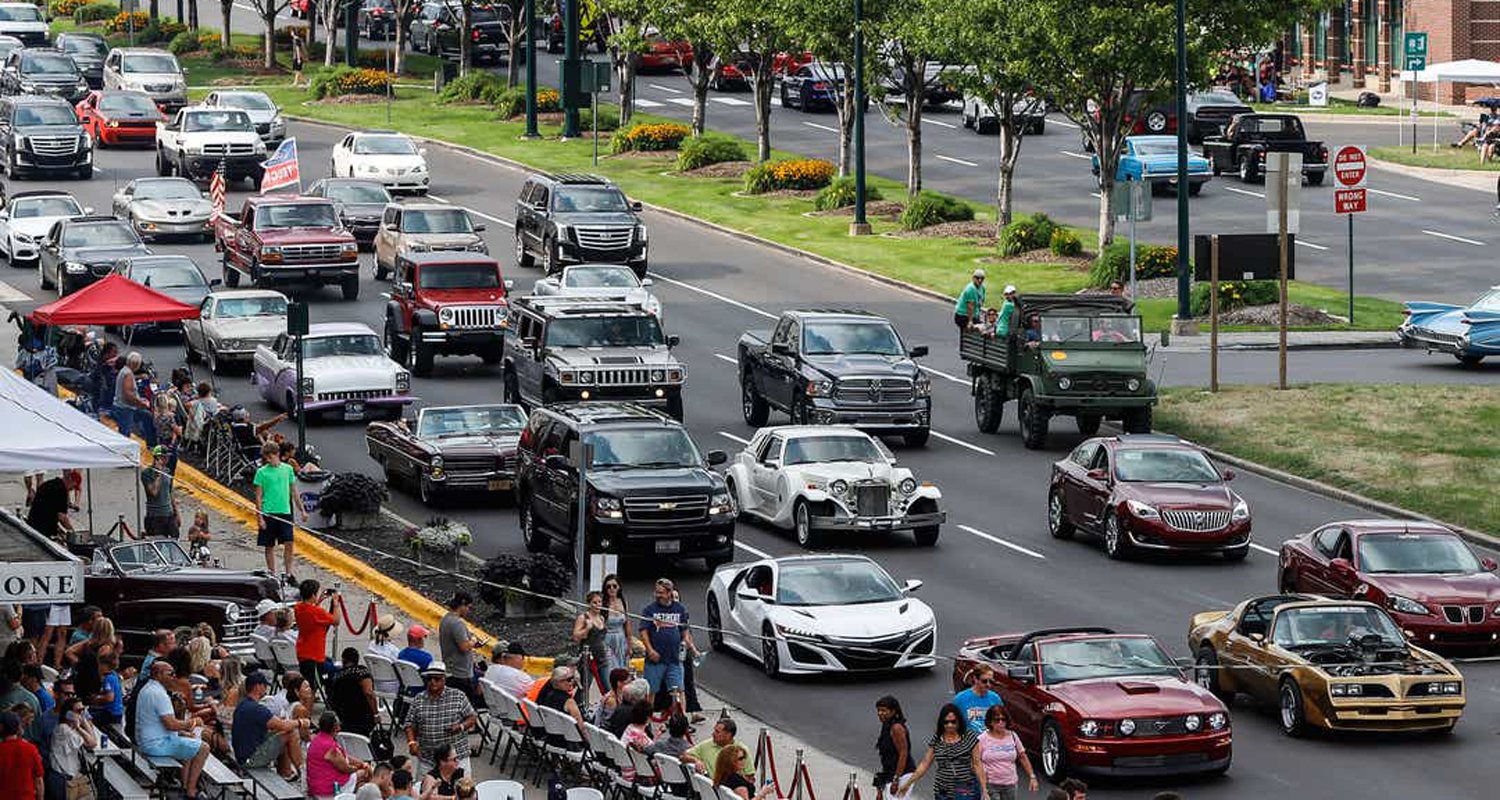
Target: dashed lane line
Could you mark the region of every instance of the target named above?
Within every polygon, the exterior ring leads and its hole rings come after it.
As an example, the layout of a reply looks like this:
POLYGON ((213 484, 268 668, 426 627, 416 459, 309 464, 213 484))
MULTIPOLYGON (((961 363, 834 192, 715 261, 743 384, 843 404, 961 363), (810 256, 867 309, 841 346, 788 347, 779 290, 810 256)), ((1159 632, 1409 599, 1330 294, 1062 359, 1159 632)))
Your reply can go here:
POLYGON ((975 452, 993 457, 997 455, 995 452, 934 430, 930 430, 931 435, 942 440, 965 448, 975 452))
POLYGON ((1227 191, 1243 195, 1264 199, 1265 195, 1262 193, 1243 189, 1231 186, 1223 186, 1222 188, 1227 191))
POLYGON ((718 431, 719 435, 731 440, 742 445, 749 445, 750 441, 742 437, 720 430, 722 431, 718 431))
POLYGON ((971 381, 953 375, 924 365, 918 365, 922 370, 929 373, 943 378, 950 381, 967 386, 972 386, 971 381))
POLYGON ((1417 202, 1420 202, 1420 198, 1412 196, 1373 188, 1368 188, 1368 192, 1385 196, 1417 202))
POLYGON ((1093 157, 1089 155, 1066 150, 1057 151, 1061 154, 1072 158, 1084 160, 1092 160, 1093 157))
POLYGON ((1422 233, 1436 237, 1447 239, 1476 246, 1485 246, 1484 242, 1448 234, 1433 230, 1423 229, 1422 233))
POLYGON ((779 318, 775 315, 718 293, 654 273, 656 280, 696 292, 753 313, 765 318, 774 320, 779 318))
POLYGON ((1038 552, 989 534, 967 525, 960 524, 956 526, 969 533, 994 543, 1040 560, 1045 560, 1046 556, 1038 552))
POLYGON ((1249 546, 1253 549, 1270 555, 1279 557, 1279 551, 1251 542, 1249 546))
POLYGON ((687 98, 674 97, 672 98, 667 98, 666 102, 677 105, 687 107, 692 107, 694 104, 694 100, 687 98))
POLYGON ((636 98, 635 101, 636 106, 643 108, 656 108, 663 107, 664 103, 643 98, 636 98))
POLYGON ((1057 124, 1074 129, 1080 129, 1080 126, 1068 120, 1053 118, 1049 118, 1049 122, 1053 124, 1057 124))
POLYGON ((928 118, 924 116, 922 121, 928 123, 951 129, 956 129, 958 126, 954 124, 928 118))
POLYGON ((1300 239, 1295 240, 1297 245, 1307 247, 1321 251, 1325 251, 1329 249, 1328 247, 1300 239))
POLYGON ((980 165, 974 162, 956 158, 940 154, 934 154, 937 159, 943 160, 969 167, 979 167, 980 165))
POLYGON ((807 121, 803 121, 802 125, 809 127, 833 133, 839 133, 839 129, 818 123, 807 121))
POLYGON ((653 88, 670 93, 677 94, 682 94, 682 89, 654 83, 648 84, 653 88))
POLYGON ((753 105, 749 102, 738 98, 728 97, 711 97, 710 100, 717 103, 730 106, 748 106, 753 105))
POLYGON ((773 558, 770 554, 752 546, 744 543, 736 537, 734 541, 735 546, 744 550, 762 559, 769 559, 773 558))
POLYGON ((721 360, 738 366, 738 362, 737 359, 720 353, 714 353, 713 356, 721 360))

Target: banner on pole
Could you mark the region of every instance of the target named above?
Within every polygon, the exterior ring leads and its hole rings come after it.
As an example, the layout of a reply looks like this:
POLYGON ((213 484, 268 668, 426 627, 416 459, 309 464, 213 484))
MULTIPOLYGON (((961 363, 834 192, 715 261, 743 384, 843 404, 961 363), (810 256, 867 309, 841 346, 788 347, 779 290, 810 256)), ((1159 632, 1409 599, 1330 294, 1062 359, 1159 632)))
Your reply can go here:
POLYGON ((297 147, 295 137, 285 139, 275 152, 262 165, 264 171, 259 191, 263 193, 291 185, 300 185, 300 174, 297 147))

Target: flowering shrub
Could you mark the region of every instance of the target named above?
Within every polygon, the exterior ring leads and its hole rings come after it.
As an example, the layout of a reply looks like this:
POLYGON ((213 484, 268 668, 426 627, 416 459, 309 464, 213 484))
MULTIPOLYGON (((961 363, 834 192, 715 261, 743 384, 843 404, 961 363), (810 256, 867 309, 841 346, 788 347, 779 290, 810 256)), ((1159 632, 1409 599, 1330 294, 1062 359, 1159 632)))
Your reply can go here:
POLYGON ((313 79, 310 86, 310 92, 316 98, 320 99, 330 97, 355 94, 384 94, 391 82, 391 75, 383 71, 364 68, 352 68, 345 66, 319 72, 313 79))
POLYGON ((632 150, 645 151, 657 151, 676 150, 685 138, 691 133, 687 126, 675 123, 646 123, 633 125, 629 130, 617 131, 611 140, 612 151, 618 153, 632 150))
POLYGON ((138 11, 132 13, 120 12, 112 19, 109 25, 109 30, 115 33, 126 32, 130 30, 143 31, 150 23, 149 13, 138 11))
MULTIPOLYGON (((1112 281, 1127 281, 1129 277, 1129 241, 1116 241, 1109 245, 1094 262, 1090 271, 1090 285, 1101 288, 1109 286, 1112 281)), ((1136 252, 1136 277, 1141 280, 1160 277, 1169 277, 1176 274, 1177 248, 1169 246, 1138 245, 1136 252)))
POLYGON ((436 553, 453 553, 473 543, 472 534, 469 526, 462 522, 442 517, 436 517, 427 521, 423 527, 410 530, 405 541, 407 545, 412 551, 436 553))
POLYGON ((194 32, 185 31, 175 35, 171 40, 167 49, 175 55, 184 55, 202 50, 204 45, 199 36, 194 32))
POLYGON ((76 25, 82 25, 94 21, 112 20, 120 11, 119 6, 113 3, 101 2, 89 2, 75 9, 72 15, 76 25))
POLYGON ((53 17, 63 16, 64 17, 70 17, 79 8, 87 4, 88 0, 53 0, 49 7, 53 17))
MULTIPOLYGON (((1223 313, 1247 306, 1265 305, 1277 302, 1279 298, 1279 282, 1269 280, 1259 281, 1242 281, 1221 281, 1218 286, 1219 292, 1219 312, 1223 313)), ((1191 296, 1191 313, 1195 316, 1206 316, 1210 313, 1211 283, 1203 282, 1193 284, 1191 296)))
POLYGON ((1058 227, 1053 232, 1050 238, 1049 245, 1050 250, 1056 255, 1068 257, 1078 256, 1082 251, 1081 241, 1077 235, 1067 229, 1058 227))
POLYGON ((764 163, 754 167, 745 174, 745 193, 755 194, 778 190, 801 190, 820 189, 828 185, 832 179, 835 169, 830 162, 813 159, 791 159, 764 163))
POLYGON ((175 21, 163 20, 158 23, 155 27, 157 32, 155 41, 170 40, 179 35, 187 31, 186 25, 175 21))

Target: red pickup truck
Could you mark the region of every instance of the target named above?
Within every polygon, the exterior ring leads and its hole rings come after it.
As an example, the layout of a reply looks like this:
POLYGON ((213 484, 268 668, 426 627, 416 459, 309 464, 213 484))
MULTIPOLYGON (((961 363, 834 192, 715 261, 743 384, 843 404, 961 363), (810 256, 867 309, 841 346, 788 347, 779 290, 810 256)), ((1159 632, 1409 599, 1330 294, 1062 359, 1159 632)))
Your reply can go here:
POLYGON ((499 363, 503 354, 503 327, 508 311, 506 296, 514 281, 504 279, 499 262, 486 254, 464 251, 439 251, 399 254, 384 326, 384 338, 387 354, 421 378, 431 374, 435 354, 478 355, 487 366, 499 363))
POLYGON ((221 216, 215 225, 215 249, 222 253, 224 280, 230 288, 239 286, 242 276, 247 276, 249 284, 258 288, 274 288, 290 284, 340 286, 344 300, 357 300, 360 286, 357 242, 352 234, 342 226, 336 207, 330 200, 290 195, 259 195, 248 198, 240 212, 221 216))

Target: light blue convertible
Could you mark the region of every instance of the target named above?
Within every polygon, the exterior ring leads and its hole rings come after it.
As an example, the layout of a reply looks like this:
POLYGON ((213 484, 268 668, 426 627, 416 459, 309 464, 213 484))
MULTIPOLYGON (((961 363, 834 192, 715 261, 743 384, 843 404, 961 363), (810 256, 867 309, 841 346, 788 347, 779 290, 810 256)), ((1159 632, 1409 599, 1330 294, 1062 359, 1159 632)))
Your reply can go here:
MULTIPOLYGON (((1127 137, 1119 158, 1115 177, 1116 181, 1137 180, 1150 181, 1153 191, 1176 185, 1177 179, 1177 137, 1169 135, 1141 135, 1127 137)), ((1212 176, 1211 165, 1207 159, 1190 152, 1188 158, 1189 194, 1195 196, 1212 176)), ((1099 170, 1098 155, 1092 157, 1092 171, 1097 177, 1099 170)))
POLYGON ((1404 303, 1405 322, 1399 327, 1398 334, 1404 346, 1452 354, 1466 367, 1476 366, 1485 356, 1500 355, 1500 286, 1496 286, 1467 307, 1443 303, 1416 301, 1404 303))

